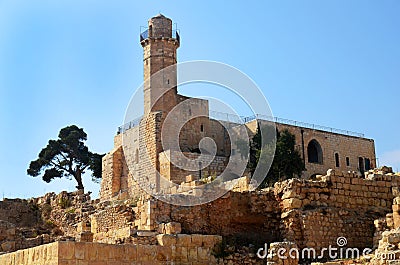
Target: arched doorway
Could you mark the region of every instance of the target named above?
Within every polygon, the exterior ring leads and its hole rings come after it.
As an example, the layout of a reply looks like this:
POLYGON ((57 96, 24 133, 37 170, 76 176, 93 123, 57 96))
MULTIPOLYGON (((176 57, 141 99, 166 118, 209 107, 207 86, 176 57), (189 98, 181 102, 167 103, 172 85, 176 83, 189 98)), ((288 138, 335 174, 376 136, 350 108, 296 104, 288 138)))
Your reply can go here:
POLYGON ((323 156, 322 149, 319 143, 314 139, 310 141, 307 148, 308 160, 309 163, 313 163, 322 164, 323 162, 323 156))

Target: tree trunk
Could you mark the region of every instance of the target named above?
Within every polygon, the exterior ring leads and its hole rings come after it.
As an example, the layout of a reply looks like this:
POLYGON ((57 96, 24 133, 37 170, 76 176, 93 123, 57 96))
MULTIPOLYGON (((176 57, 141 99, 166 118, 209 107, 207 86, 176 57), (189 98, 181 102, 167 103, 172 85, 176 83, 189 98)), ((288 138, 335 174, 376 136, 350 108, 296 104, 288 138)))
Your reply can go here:
POLYGON ((84 188, 82 181, 81 170, 79 169, 77 169, 75 173, 75 178, 78 184, 76 187, 78 190, 82 190, 83 192, 84 188))

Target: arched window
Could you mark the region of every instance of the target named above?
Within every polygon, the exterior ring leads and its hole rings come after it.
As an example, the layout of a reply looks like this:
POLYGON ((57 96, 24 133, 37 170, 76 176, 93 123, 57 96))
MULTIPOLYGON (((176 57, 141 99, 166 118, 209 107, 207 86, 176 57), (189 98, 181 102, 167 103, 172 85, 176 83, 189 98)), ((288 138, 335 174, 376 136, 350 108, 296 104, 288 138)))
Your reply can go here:
POLYGON ((322 164, 323 162, 323 156, 322 149, 319 143, 314 139, 310 141, 307 148, 308 160, 309 163, 315 163, 322 164))
POLYGON ((336 167, 340 167, 340 165, 339 154, 337 153, 335 153, 335 163, 336 167))

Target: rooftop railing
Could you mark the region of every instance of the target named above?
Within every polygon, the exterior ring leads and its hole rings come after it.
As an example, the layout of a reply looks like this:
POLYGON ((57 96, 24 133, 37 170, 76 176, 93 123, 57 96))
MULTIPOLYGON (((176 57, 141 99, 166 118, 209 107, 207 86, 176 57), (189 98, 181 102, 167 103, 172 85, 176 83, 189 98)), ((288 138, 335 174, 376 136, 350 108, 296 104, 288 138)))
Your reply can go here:
MULTIPOLYGON (((364 134, 352 131, 339 129, 310 123, 270 116, 259 114, 254 115, 245 117, 228 113, 219 112, 215 111, 209 111, 209 117, 216 120, 226 121, 231 123, 244 124, 256 120, 260 120, 269 121, 277 123, 311 129, 317 130, 339 134, 363 138, 365 137, 364 134)), ((122 133, 134 127, 138 126, 142 118, 143 117, 138 118, 119 127, 118 126, 117 134, 122 133)))
POLYGON ((352 131, 334 128, 321 125, 320 125, 309 123, 293 120, 276 117, 269 116, 258 114, 244 118, 244 123, 246 123, 256 119, 259 120, 273 121, 273 122, 282 124, 295 126, 300 127, 317 130, 334 133, 351 136, 363 138, 365 137, 365 135, 361 133, 352 131))
MULTIPOLYGON (((157 32, 166 33, 166 35, 169 35, 168 32, 171 32, 171 38, 175 38, 179 43, 180 41, 180 39, 179 30, 172 30, 172 32, 169 28, 165 28, 165 30, 164 32, 162 28, 157 30, 159 31, 157 32)), ((149 35, 149 30, 147 29, 140 33, 140 41, 142 41, 150 37, 154 37, 149 35)))

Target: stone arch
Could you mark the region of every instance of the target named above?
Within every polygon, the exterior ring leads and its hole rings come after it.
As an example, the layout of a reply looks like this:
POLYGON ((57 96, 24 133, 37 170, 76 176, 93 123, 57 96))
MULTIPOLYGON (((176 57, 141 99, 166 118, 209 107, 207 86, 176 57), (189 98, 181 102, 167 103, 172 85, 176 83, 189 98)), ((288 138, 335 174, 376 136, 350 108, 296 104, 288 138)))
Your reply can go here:
POLYGON ((310 141, 307 147, 308 162, 311 163, 323 164, 323 154, 321 146, 318 142, 318 141, 314 139, 310 141))

